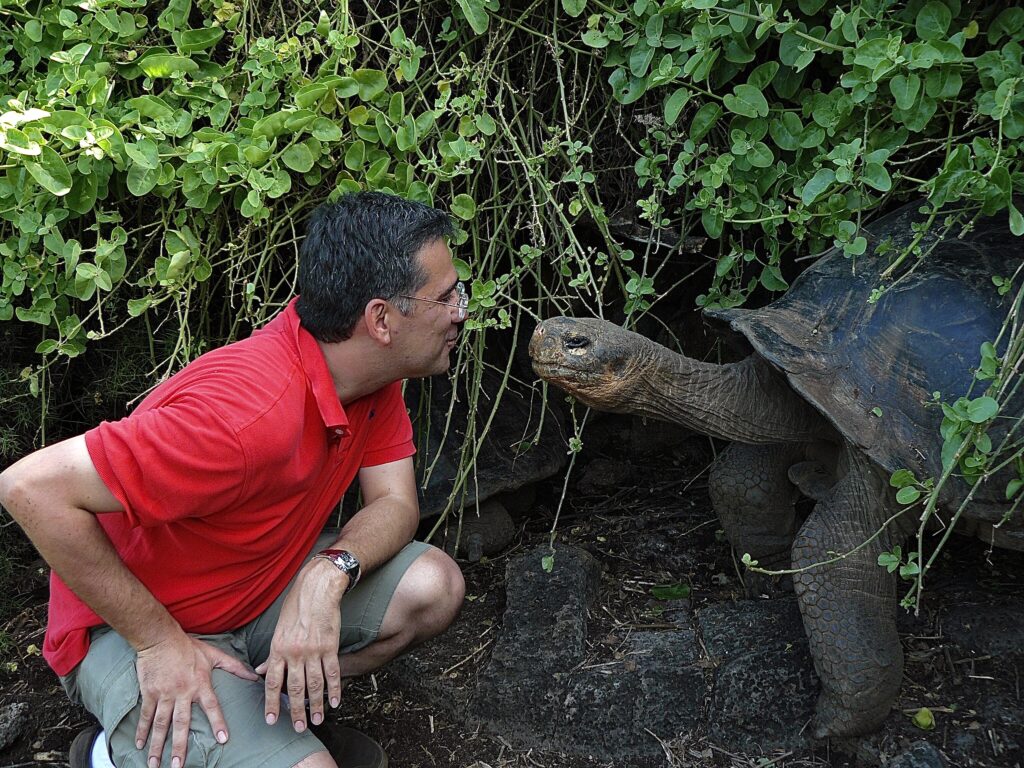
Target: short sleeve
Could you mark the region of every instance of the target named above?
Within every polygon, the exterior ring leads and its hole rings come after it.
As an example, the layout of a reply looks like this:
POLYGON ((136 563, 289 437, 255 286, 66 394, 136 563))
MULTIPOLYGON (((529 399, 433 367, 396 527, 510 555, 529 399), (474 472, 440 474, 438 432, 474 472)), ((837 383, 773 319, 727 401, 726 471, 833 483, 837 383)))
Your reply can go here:
POLYGON ((402 394, 402 381, 397 381, 382 389, 379 393, 368 420, 369 434, 360 466, 365 467, 382 465, 408 457, 415 453, 412 427, 402 394))
POLYGON ((117 422, 105 422, 85 434, 88 450, 101 479, 126 510, 127 521, 132 526, 153 526, 191 517, 201 517, 230 507, 242 494, 246 478, 246 458, 236 434, 211 405, 196 398, 185 396, 165 405, 135 413, 117 422))

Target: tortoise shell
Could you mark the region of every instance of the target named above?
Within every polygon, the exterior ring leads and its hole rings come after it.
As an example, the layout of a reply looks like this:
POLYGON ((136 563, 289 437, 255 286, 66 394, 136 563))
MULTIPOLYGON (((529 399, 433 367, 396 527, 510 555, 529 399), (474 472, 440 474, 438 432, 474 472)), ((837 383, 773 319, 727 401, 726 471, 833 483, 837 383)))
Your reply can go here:
MULTIPOLYGON (((858 259, 846 258, 840 249, 830 249, 797 278, 785 295, 765 308, 716 310, 706 313, 727 323, 746 338, 760 355, 784 372, 793 388, 824 414, 847 440, 859 447, 888 472, 907 467, 920 479, 941 476, 941 409, 932 397, 936 391, 947 404, 965 395, 980 397, 989 384, 974 379, 982 342, 997 340, 1021 280, 1019 274, 1014 289, 1000 297, 992 276, 1014 277, 1024 258, 1024 241, 1010 234, 1006 217, 981 219, 962 239, 941 239, 930 232, 921 242, 928 254, 888 285, 880 276, 892 259, 877 253, 879 244, 891 237, 894 255, 915 236, 911 224, 925 220, 914 202, 867 226, 868 251, 858 259), (888 286, 876 303, 869 300, 875 288, 888 286)), ((990 433, 994 443, 1024 411, 1024 393, 1017 392, 990 433)), ((1001 502, 1005 483, 990 482, 974 494, 977 501, 1001 502)), ((969 490, 965 482, 955 480, 942 500, 945 505, 960 502, 969 490)), ((980 515, 988 519, 1002 517, 998 507, 980 515)), ((1004 353, 1008 334, 1004 332, 997 352, 1004 353)))

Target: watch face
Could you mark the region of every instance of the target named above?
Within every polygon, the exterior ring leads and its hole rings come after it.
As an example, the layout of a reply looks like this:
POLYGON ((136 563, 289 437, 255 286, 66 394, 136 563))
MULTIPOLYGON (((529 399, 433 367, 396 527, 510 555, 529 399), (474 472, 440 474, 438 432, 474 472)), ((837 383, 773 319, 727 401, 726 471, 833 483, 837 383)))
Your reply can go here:
POLYGON ((360 565, 357 559, 349 552, 345 550, 328 549, 319 552, 316 556, 330 560, 334 565, 347 574, 350 578, 349 584, 346 591, 354 587, 359 580, 360 572, 360 565))

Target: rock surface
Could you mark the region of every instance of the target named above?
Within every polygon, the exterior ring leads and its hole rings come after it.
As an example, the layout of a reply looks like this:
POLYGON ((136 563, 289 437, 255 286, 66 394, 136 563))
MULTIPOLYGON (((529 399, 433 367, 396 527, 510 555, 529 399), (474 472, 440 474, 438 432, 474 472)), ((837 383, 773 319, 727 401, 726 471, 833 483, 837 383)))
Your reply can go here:
POLYGON ((29 704, 22 702, 12 702, 0 709, 0 751, 4 750, 13 743, 26 731, 29 724, 29 704))
POLYGON ((697 619, 708 654, 717 667, 710 709, 708 713, 709 732, 716 743, 739 750, 793 749, 807 745, 804 726, 812 717, 819 688, 796 602, 791 598, 712 605, 698 612, 697 619))
POLYGON ((909 749, 885 763, 885 768, 944 768, 947 764, 941 752, 929 742, 921 740, 911 745, 909 749))
POLYGON ((547 574, 540 565, 548 549, 541 547, 511 560, 507 572, 507 604, 502 629, 488 664, 483 668, 470 708, 471 716, 490 732, 501 734, 510 741, 614 759, 660 754, 659 735, 667 739, 699 724, 706 686, 699 662, 699 648, 693 628, 666 632, 632 632, 615 661, 587 665, 587 608, 595 597, 599 571, 596 561, 583 550, 568 548, 556 550, 553 570, 547 574))

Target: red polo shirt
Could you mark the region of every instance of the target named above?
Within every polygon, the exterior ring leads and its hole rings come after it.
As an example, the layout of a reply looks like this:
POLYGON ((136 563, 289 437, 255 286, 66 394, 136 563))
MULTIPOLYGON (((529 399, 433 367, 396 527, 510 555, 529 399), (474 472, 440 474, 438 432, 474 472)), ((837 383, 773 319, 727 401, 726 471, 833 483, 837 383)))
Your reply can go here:
MULTIPOLYGON (((97 516, 122 560, 189 633, 216 633, 238 628, 258 616, 286 588, 360 467, 389 463, 413 455, 412 431, 398 382, 342 407, 318 344, 300 325, 293 301, 286 310, 249 338, 205 354, 156 388, 126 419, 104 423, 85 434, 87 447, 101 479, 126 510, 97 516)), ((51 576, 51 598, 43 655, 58 674, 68 674, 84 657, 88 648, 88 629, 104 623, 55 574, 51 576)))

